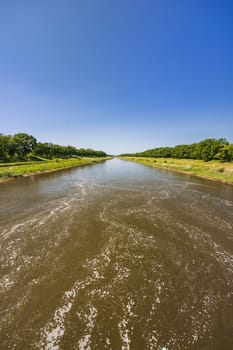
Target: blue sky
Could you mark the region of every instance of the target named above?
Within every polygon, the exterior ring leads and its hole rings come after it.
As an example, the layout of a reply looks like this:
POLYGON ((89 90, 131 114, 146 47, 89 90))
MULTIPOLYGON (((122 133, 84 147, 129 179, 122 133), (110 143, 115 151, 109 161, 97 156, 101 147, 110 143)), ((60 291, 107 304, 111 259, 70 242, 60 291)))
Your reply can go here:
POLYGON ((0 133, 11 134, 23 131, 34 135, 38 140, 104 150, 110 153, 132 152, 160 146, 194 142, 209 137, 225 137, 233 143, 233 1, 195 0, 64 0, 19 1, 13 0, 0 2, 0 133))

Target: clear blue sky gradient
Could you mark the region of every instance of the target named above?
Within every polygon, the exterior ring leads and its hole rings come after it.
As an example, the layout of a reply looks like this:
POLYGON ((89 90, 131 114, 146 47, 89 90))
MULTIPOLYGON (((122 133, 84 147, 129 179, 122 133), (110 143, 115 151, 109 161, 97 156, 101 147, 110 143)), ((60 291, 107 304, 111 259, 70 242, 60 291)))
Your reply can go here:
POLYGON ((194 142, 209 137, 225 137, 233 143, 233 1, 214 0, 58 0, 25 1, 25 0, 0 1, 0 133, 11 134, 23 131, 34 135, 38 140, 104 150, 110 153, 132 152, 160 146, 194 142))

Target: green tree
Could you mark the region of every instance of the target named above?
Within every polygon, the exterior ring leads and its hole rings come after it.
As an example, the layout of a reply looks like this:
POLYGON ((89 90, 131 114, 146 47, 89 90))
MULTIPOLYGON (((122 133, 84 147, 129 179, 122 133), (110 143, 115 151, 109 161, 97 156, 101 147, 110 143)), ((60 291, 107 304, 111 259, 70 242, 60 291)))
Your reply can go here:
POLYGON ((5 160, 6 159, 9 157, 10 138, 10 136, 5 136, 7 135, 0 134, 0 158, 5 160))
POLYGON ((217 159, 223 161, 232 161, 233 159, 233 144, 224 144, 219 151, 215 157, 215 159, 217 159))
POLYGON ((27 154, 28 154, 34 150, 36 146, 37 142, 36 138, 35 138, 31 135, 29 135, 25 133, 18 133, 14 135, 11 141, 12 146, 12 151, 17 154, 18 157, 23 159, 26 158, 27 154))

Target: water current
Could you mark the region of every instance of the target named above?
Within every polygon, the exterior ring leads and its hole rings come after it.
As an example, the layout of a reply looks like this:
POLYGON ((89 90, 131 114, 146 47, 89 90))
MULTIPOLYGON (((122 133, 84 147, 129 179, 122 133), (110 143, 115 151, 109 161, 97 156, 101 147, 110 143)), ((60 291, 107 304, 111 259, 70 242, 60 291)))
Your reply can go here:
POLYGON ((21 179, 0 185, 0 350, 70 350, 74 349, 85 350, 97 349, 128 350, 160 349, 175 350, 231 350, 233 341, 233 186, 179 174, 172 173, 117 159, 105 163, 49 174, 21 179))

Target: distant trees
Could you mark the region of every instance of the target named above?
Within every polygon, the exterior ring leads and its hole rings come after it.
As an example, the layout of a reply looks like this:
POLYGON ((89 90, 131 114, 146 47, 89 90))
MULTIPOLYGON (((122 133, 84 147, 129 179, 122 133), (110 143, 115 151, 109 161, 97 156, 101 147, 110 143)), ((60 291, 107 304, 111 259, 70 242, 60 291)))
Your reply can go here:
POLYGON ((209 161, 214 159, 222 161, 233 161, 233 144, 231 144, 224 138, 217 139, 209 138, 193 144, 187 145, 186 144, 182 145, 178 145, 174 147, 161 147, 152 149, 139 153, 133 154, 133 156, 154 157, 162 157, 166 158, 170 157, 172 158, 187 159, 198 159, 206 161, 209 161))
POLYGON ((24 133, 18 133, 14 135, 6 135, 0 134, 0 159, 4 161, 17 160, 26 160, 31 157, 39 157, 51 159, 54 158, 65 158, 81 156, 90 157, 102 157, 106 156, 106 153, 102 151, 97 151, 90 149, 78 149, 72 146, 63 146, 55 144, 49 143, 45 143, 37 142, 36 138, 31 135, 24 133))
POLYGON ((102 157, 106 156, 106 153, 102 151, 97 151, 90 149, 78 149, 72 146, 61 146, 56 144, 48 143, 38 143, 35 149, 34 153, 38 156, 46 158, 52 158, 56 157, 61 158, 75 157, 79 156, 84 157, 91 157, 93 156, 98 157, 102 157))
POLYGON ((3 159, 7 159, 8 155, 9 155, 10 143, 10 136, 5 136, 7 135, 0 134, 0 158, 3 159))
POLYGON ((208 161, 214 159, 219 159, 219 153, 224 146, 229 144, 227 140, 222 138, 221 138, 219 139, 207 139, 195 144, 193 155, 196 159, 201 159, 205 161, 208 161))
POLYGON ((13 155, 17 154, 18 158, 22 159, 26 158, 27 155, 35 149, 37 142, 37 140, 31 135, 29 135, 25 133, 17 133, 11 138, 10 139, 10 144, 11 154, 13 155))
POLYGON ((216 157, 216 159, 218 159, 222 161, 233 161, 233 144, 225 144, 219 151, 219 152, 216 157))

